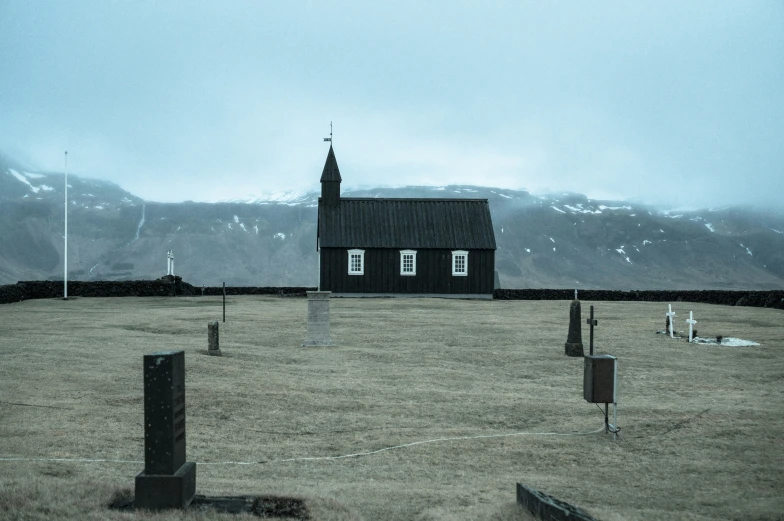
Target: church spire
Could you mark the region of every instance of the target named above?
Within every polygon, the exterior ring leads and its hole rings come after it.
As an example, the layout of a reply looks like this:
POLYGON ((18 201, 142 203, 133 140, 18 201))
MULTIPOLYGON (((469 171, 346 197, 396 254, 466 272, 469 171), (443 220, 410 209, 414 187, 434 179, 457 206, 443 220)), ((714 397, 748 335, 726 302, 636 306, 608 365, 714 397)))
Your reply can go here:
POLYGON ((321 198, 324 205, 330 207, 338 206, 340 198, 340 184, 342 180, 332 145, 330 143, 330 147, 320 181, 322 187, 321 194, 321 198))

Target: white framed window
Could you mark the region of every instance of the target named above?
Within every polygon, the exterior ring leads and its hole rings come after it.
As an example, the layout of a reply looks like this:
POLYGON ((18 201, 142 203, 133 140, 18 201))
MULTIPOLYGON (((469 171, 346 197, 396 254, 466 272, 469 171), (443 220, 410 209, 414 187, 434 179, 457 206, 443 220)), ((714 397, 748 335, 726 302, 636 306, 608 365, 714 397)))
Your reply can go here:
POLYGON ((353 249, 348 251, 348 275, 364 275, 364 255, 365 251, 360 249, 353 249))
POLYGON ((400 274, 404 276, 411 276, 416 275, 416 250, 400 250, 400 274))
POLYGON ((468 270, 468 251, 461 250, 452 251, 452 276, 467 276, 468 270))

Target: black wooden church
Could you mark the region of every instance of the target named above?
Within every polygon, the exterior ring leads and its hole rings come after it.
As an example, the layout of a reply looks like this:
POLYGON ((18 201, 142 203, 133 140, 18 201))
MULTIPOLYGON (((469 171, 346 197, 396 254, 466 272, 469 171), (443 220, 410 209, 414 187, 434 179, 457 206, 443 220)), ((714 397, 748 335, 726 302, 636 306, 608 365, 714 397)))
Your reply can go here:
POLYGON ((464 199, 340 198, 341 174, 331 145, 321 177, 321 195, 318 206, 317 247, 319 254, 319 289, 339 295, 365 296, 408 295, 492 298, 494 286, 494 261, 496 245, 487 199, 464 199))

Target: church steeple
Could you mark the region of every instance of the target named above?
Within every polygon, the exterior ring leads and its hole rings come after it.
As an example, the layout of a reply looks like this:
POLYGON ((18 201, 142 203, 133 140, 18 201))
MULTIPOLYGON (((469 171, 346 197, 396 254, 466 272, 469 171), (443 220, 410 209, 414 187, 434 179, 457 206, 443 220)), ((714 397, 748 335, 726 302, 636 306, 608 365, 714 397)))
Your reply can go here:
POLYGON ((332 145, 330 147, 320 181, 321 183, 321 194, 322 204, 327 207, 335 207, 339 205, 340 197, 340 184, 342 180, 332 145))

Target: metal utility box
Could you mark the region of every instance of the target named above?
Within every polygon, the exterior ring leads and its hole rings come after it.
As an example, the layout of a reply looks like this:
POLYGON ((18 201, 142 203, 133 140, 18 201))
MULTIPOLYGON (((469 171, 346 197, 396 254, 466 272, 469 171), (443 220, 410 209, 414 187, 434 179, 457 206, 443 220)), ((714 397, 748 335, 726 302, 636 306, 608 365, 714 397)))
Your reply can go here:
POLYGON ((584 357, 584 399, 591 403, 615 403, 615 398, 616 368, 617 358, 611 355, 592 355, 584 357))

